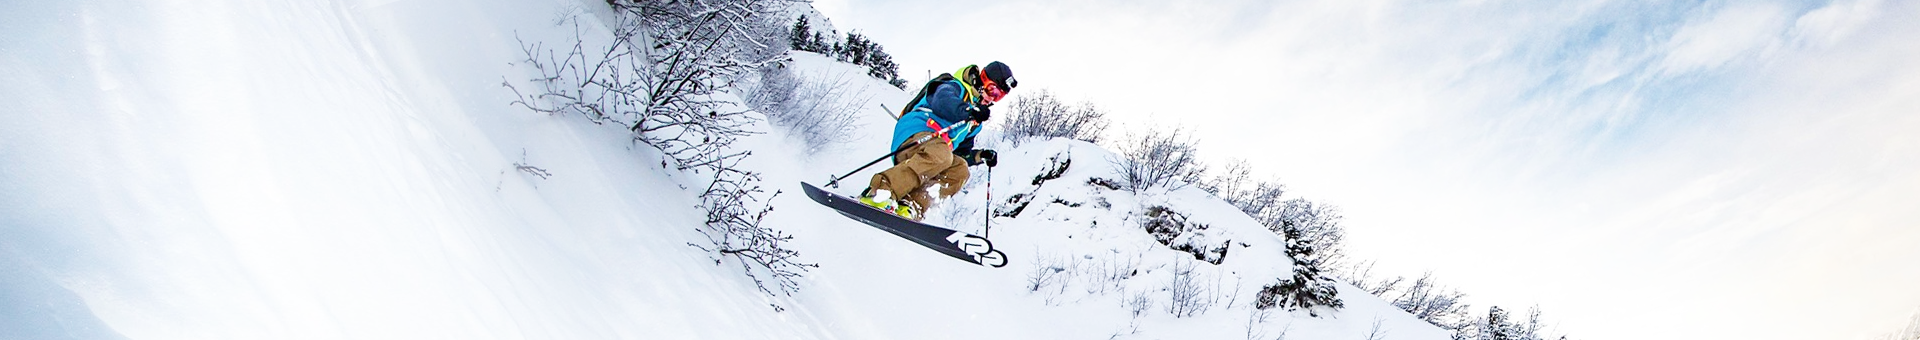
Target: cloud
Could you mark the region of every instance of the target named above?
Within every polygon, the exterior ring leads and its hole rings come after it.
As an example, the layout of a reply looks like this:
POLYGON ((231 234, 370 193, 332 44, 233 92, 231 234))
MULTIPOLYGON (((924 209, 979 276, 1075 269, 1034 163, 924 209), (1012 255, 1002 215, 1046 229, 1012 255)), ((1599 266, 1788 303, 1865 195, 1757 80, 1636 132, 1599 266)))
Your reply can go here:
POLYGON ((1870 20, 1880 11, 1881 0, 1855 0, 1853 1, 1835 1, 1827 6, 1811 11, 1797 18, 1792 28, 1793 38, 1820 47, 1825 47, 1853 33, 1870 20))
POLYGON ((1780 42, 1781 32, 1787 28, 1789 17, 1784 8, 1774 4, 1763 2, 1735 2, 1729 8, 1709 11, 1696 21, 1686 24, 1667 41, 1667 53, 1661 63, 1662 71, 1670 76, 1690 72, 1712 70, 1738 58, 1762 58, 1780 42))

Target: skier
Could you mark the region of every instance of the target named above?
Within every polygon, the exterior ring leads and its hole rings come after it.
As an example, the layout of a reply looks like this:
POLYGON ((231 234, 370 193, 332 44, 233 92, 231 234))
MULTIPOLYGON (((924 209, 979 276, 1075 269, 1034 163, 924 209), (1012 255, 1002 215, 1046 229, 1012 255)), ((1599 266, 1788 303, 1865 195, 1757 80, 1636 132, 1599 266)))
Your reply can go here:
POLYGON ((943 199, 957 193, 969 177, 968 166, 983 164, 997 166, 997 153, 991 150, 973 148, 973 140, 990 116, 990 107, 1018 85, 1007 64, 995 60, 984 67, 969 65, 949 75, 942 75, 921 89, 922 98, 911 104, 911 110, 901 115, 896 123, 890 149, 899 148, 908 141, 931 135, 936 137, 898 151, 893 156, 894 166, 873 176, 867 189, 862 192, 859 200, 863 203, 918 222, 934 199, 928 190, 937 190, 939 198, 943 199))

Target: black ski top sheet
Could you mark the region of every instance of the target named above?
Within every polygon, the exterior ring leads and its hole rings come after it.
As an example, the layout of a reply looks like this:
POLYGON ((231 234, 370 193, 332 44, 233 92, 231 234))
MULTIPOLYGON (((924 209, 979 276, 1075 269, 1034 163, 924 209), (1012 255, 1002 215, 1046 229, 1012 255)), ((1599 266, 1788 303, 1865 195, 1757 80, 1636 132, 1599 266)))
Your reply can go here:
POLYGON ((1003 253, 993 249, 990 242, 983 238, 966 233, 930 225, 907 219, 866 205, 853 198, 831 193, 803 181, 802 186, 807 196, 819 203, 835 210, 844 215, 951 257, 972 263, 997 267, 1004 266, 1006 262, 1003 253))

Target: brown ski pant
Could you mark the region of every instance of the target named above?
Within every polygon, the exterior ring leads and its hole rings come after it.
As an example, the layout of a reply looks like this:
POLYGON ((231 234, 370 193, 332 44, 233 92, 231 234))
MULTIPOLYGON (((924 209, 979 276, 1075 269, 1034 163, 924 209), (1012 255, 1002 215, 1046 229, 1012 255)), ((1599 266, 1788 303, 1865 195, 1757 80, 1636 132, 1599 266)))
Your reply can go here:
MULTIPOLYGON (((957 193, 970 177, 965 160, 953 154, 951 141, 941 138, 933 138, 924 143, 909 148, 894 155, 894 166, 873 176, 869 188, 876 190, 882 189, 889 190, 895 201, 909 203, 916 214, 926 211, 933 199, 926 189, 938 185, 939 197, 943 199, 957 193)), ((932 133, 922 132, 906 138, 911 141, 932 133)))

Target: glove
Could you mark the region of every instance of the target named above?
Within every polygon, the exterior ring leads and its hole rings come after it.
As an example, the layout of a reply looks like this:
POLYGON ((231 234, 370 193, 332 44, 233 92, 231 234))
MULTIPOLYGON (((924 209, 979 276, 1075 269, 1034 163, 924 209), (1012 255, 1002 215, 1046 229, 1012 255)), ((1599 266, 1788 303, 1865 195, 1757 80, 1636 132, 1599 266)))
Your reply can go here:
POLYGON ((990 108, 985 106, 971 106, 966 110, 969 114, 971 120, 978 122, 986 122, 990 117, 990 108))
POLYGON ((963 157, 970 166, 982 164, 986 164, 989 167, 993 167, 997 166, 997 154, 995 151, 982 149, 983 150, 975 150, 963 157))

